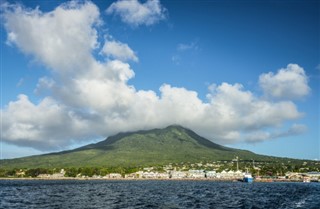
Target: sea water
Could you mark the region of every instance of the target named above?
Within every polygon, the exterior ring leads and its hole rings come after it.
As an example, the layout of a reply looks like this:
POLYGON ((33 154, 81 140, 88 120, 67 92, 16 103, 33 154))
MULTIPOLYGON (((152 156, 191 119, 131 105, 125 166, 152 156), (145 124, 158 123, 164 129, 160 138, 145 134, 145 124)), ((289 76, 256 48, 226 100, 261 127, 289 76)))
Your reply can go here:
POLYGON ((119 181, 109 180, 0 180, 0 208, 55 208, 59 209, 70 208, 163 208, 272 208, 286 208, 291 209, 293 208, 320 209, 320 183, 252 183, 252 184, 237 182, 192 181, 179 181, 169 180, 165 181, 153 180, 146 180, 142 181, 128 180, 119 181))

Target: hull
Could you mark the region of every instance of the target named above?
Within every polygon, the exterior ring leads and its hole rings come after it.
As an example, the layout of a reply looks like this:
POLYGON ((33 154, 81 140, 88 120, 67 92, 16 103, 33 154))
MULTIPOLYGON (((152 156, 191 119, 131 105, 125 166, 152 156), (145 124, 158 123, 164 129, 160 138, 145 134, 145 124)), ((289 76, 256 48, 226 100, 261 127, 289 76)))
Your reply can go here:
POLYGON ((251 183, 253 182, 253 178, 251 177, 244 177, 243 180, 244 182, 251 183))

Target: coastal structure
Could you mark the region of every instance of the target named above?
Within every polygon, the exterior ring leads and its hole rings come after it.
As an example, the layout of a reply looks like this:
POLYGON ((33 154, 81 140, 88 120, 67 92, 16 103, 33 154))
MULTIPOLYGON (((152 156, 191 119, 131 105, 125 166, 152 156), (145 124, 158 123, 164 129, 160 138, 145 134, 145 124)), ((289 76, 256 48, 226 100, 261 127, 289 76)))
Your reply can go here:
POLYGON ((112 173, 108 174, 102 178, 111 179, 118 179, 122 178, 122 175, 119 173, 112 173))
POLYGON ((36 177, 40 178, 44 178, 57 179, 64 178, 65 176, 65 170, 63 169, 61 169, 60 172, 51 174, 40 174, 36 177))
POLYGON ((286 178, 290 180, 298 181, 302 181, 301 180, 305 182, 316 181, 318 182, 320 179, 320 172, 313 171, 313 172, 302 173, 294 172, 290 172, 286 173, 286 178))
MULTIPOLYGON (((270 163, 256 162, 257 167, 250 163, 246 164, 241 163, 241 167, 245 167, 248 168, 246 173, 239 169, 238 159, 230 161, 203 162, 195 163, 186 162, 182 163, 170 163, 166 165, 140 168, 119 169, 97 168, 68 168, 62 169, 58 168, 48 169, 43 168, 29 169, 17 169, 7 173, 7 177, 16 177, 20 178, 29 177, 45 179, 70 179, 74 178, 81 179, 183 179, 204 179, 220 181, 233 181, 237 180, 244 181, 251 181, 253 176, 248 176, 249 167, 254 176, 255 181, 270 182, 275 181, 320 182, 320 173, 318 168, 311 172, 282 172, 275 172, 270 165, 270 163), (262 174, 263 175, 258 175, 260 170, 262 174)), ((301 170, 312 170, 310 169, 298 169, 301 170)), ((286 168, 283 164, 282 169, 286 168)))

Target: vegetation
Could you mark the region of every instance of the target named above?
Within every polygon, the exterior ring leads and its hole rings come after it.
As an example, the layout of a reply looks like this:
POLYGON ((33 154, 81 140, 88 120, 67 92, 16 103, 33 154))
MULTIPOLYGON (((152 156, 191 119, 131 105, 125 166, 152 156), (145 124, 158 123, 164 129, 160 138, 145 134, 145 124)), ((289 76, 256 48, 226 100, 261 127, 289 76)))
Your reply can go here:
MULTIPOLYGON (((111 173, 118 173, 122 175, 134 173, 138 171, 146 170, 150 171, 151 170, 155 172, 165 172, 169 170, 179 170, 183 171, 194 170, 202 170, 209 171, 214 170, 217 172, 228 171, 230 170, 237 171, 236 161, 216 161, 218 162, 205 163, 201 162, 197 163, 174 163, 163 166, 153 166, 148 168, 138 167, 70 167, 64 168, 65 173, 63 177, 84 177, 105 176, 111 173)), ((253 161, 239 161, 239 169, 243 171, 247 170, 255 176, 266 176, 264 177, 284 176, 288 172, 306 173, 310 171, 315 171, 320 172, 320 162, 314 161, 293 161, 280 162, 276 161, 270 162, 255 162, 253 167, 253 161)), ((17 168, 9 169, 10 168, 2 169, 0 171, 0 177, 12 177, 16 178, 23 177, 36 177, 40 174, 50 174, 59 173, 62 168, 53 168, 49 169, 45 168, 41 168, 21 169, 17 168)))
MULTIPOLYGON (((45 174, 52 174, 62 168, 66 170, 66 176, 74 177, 79 174, 86 176, 100 175, 104 175, 108 173, 131 173, 144 167, 151 166, 158 168, 159 170, 163 169, 163 165, 173 164, 178 165, 185 169, 192 168, 192 164, 200 162, 203 164, 215 162, 219 162, 219 166, 214 169, 218 171, 226 169, 236 170, 235 164, 232 160, 238 155, 242 169, 246 167, 253 168, 251 164, 253 159, 260 166, 259 170, 251 169, 252 173, 268 174, 281 173, 288 171, 301 171, 301 169, 308 171, 306 166, 302 167, 305 161, 285 158, 281 158, 259 155, 248 151, 230 148, 219 145, 199 136, 192 131, 179 126, 170 126, 164 129, 158 129, 128 133, 120 133, 96 144, 92 144, 72 150, 61 152, 35 156, 0 161, 0 176, 15 176, 18 170, 26 171, 24 176, 36 176, 40 173, 45 174)), ((319 169, 319 165, 312 161, 307 161, 311 167, 314 165, 315 169, 319 169)))

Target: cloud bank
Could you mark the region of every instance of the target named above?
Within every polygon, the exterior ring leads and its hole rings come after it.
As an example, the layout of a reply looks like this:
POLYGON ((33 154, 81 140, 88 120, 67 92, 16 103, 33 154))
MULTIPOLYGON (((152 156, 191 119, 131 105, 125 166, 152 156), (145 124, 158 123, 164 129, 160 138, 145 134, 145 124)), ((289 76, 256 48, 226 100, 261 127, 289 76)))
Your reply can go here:
MULTIPOLYGON (((175 87, 165 83, 159 88, 160 94, 152 90, 139 90, 128 84, 129 80, 134 78, 135 74, 126 60, 138 61, 138 57, 127 44, 108 40, 103 43, 98 42, 99 27, 101 26, 100 12, 96 5, 90 2, 80 3, 75 0, 56 7, 53 11, 45 13, 37 9, 29 9, 19 5, 2 5, 4 25, 7 32, 7 42, 16 47, 24 53, 30 55, 47 67, 50 75, 40 78, 34 89, 43 98, 37 102, 31 101, 27 95, 18 95, 17 100, 9 102, 1 111, 3 132, 2 137, 5 142, 17 145, 35 148, 39 150, 57 150, 65 148, 75 143, 88 141, 92 139, 109 136, 122 131, 130 131, 163 127, 173 124, 178 124, 192 129, 201 135, 221 144, 227 144, 245 141, 249 142, 260 141, 302 133, 306 128, 303 124, 293 124, 285 130, 285 125, 302 117, 303 113, 299 112, 295 104, 290 98, 298 99, 303 97, 309 93, 308 80, 303 68, 296 64, 291 64, 275 73, 262 74, 259 79, 259 83, 265 94, 260 96, 246 89, 239 83, 234 84, 224 83, 218 85, 214 84, 208 89, 207 100, 203 101, 199 98, 197 92, 181 87, 175 87), (95 50, 99 50, 109 58, 102 62, 93 56, 95 50)), ((135 10, 128 12, 138 12, 134 24, 154 24, 156 20, 144 21, 154 6, 158 12, 159 1, 148 1, 142 5, 149 12, 142 12, 141 4, 136 1, 118 1, 109 7, 108 11, 119 11, 115 8, 126 8, 130 4, 136 4, 135 10)))

